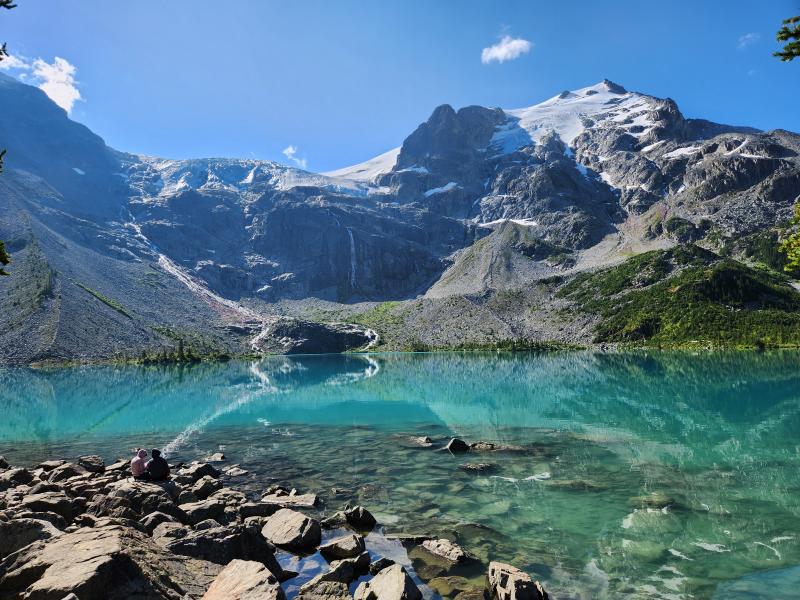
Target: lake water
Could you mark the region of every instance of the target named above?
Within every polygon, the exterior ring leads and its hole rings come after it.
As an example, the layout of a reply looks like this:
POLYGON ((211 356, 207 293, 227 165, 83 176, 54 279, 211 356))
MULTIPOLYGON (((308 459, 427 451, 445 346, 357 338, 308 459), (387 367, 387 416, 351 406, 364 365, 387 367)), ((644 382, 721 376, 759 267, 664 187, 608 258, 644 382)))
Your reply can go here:
MULTIPOLYGON (((799 353, 639 353, 599 354, 578 352, 550 354, 396 354, 278 357, 252 363, 203 364, 187 367, 80 367, 54 370, 0 369, 0 454, 21 465, 93 452, 113 460, 139 445, 163 447, 171 459, 196 459, 219 449, 250 473, 234 482, 255 493, 273 481, 320 493, 328 513, 352 499, 374 511, 387 532, 439 533, 455 539, 483 561, 498 559, 517 565, 542 580, 554 598, 777 598, 800 597, 800 371, 799 353), (442 442, 453 436, 523 447, 514 451, 461 455, 415 446, 408 438, 424 434, 442 442), (472 473, 459 468, 466 462, 492 464, 492 472, 472 473)), ((436 575, 435 568, 418 566, 420 576, 436 575)))

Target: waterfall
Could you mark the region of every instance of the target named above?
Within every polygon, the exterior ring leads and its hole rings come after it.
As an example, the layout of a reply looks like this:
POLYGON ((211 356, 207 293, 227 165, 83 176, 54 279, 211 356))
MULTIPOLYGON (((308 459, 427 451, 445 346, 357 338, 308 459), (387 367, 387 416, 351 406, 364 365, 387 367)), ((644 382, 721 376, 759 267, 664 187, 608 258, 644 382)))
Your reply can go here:
POLYGON ((356 283, 356 261, 355 248, 354 237, 351 229, 348 226, 347 231, 349 236, 350 246, 350 276, 349 280, 351 288, 355 289, 356 283))

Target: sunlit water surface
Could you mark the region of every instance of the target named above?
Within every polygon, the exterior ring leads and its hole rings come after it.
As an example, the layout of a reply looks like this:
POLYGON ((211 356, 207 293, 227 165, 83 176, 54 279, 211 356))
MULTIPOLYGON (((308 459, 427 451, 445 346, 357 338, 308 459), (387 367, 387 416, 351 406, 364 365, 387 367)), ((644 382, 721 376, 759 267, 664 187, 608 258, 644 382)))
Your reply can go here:
POLYGON ((517 565, 544 581, 555 598, 725 598, 800 597, 800 410, 800 355, 796 353, 470 354, 456 354, 278 357, 252 363, 205 364, 188 367, 86 367, 52 370, 0 369, 0 454, 19 464, 92 452, 113 460, 138 445, 164 447, 172 460, 196 458, 222 448, 230 461, 250 472, 234 483, 255 493, 274 481, 320 493, 328 512, 353 499, 371 508, 388 532, 439 533, 454 538, 483 561, 498 559, 517 565), (415 446, 408 437, 424 435, 443 441, 451 436, 523 446, 525 451, 460 455, 415 446), (459 468, 466 462, 491 463, 495 471, 476 475, 459 468))

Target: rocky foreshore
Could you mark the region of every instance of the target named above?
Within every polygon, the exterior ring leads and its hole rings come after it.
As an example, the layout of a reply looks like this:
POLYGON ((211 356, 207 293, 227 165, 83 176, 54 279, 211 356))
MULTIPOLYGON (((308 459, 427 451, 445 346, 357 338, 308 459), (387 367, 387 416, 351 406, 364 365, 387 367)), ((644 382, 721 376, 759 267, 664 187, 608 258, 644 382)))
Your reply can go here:
MULTIPOLYGON (((174 465, 172 478, 165 482, 134 481, 126 459, 107 466, 99 456, 83 456, 72 462, 57 460, 43 462, 34 468, 13 467, 0 456, 0 598, 34 600, 192 600, 284 600, 287 596, 305 600, 416 600, 437 595, 463 600, 541 600, 549 597, 539 582, 510 565, 491 561, 481 585, 461 575, 466 565, 481 568, 469 552, 449 539, 420 536, 394 536, 406 546, 427 554, 440 565, 436 578, 423 581, 416 572, 370 548, 370 540, 380 535, 380 525, 366 507, 346 504, 335 511, 320 503, 317 496, 272 484, 257 499, 226 484, 236 466, 221 471, 213 460, 174 465), (300 575, 286 566, 319 554, 319 571, 298 586, 291 581, 300 575)), ((463 450, 455 439, 452 451, 463 450)))

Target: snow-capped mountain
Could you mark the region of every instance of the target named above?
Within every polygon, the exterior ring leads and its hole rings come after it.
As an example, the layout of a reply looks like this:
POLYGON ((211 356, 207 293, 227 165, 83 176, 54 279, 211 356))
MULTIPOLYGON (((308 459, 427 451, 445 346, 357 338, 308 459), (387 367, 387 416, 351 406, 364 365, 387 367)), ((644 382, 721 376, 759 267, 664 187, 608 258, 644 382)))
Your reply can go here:
POLYGON ((800 136, 784 131, 765 132, 684 118, 674 101, 625 90, 609 81, 559 95, 524 109, 439 106, 399 147, 363 163, 321 175, 270 162, 240 159, 168 160, 113 151, 86 128, 69 120, 41 91, 0 74, 0 140, 10 149, 6 172, 0 178, 0 234, 13 254, 15 273, 26 278, 2 278, 0 290, 30 307, 0 329, 6 354, 18 361, 44 355, 70 356, 76 344, 106 356, 115 349, 146 349, 179 330, 223 346, 266 313, 293 311, 286 302, 315 300, 343 306, 362 301, 459 298, 517 288, 551 275, 569 277, 578 272, 620 262, 635 253, 694 240, 717 250, 787 219, 800 192, 800 136), (87 288, 113 301, 86 315, 87 288), (100 327, 86 324, 96 318, 105 319, 100 327))

